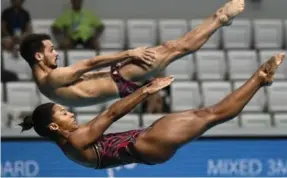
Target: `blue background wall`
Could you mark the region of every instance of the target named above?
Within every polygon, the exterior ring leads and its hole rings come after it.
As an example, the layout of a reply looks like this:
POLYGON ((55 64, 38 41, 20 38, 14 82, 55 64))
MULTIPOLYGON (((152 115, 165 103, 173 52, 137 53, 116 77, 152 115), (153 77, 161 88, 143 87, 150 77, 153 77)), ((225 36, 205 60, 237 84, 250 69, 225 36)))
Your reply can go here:
POLYGON ((258 140, 251 139, 241 140, 199 140, 185 146, 169 161, 165 164, 153 166, 149 166, 134 164, 124 166, 106 170, 96 170, 83 167, 74 163, 66 158, 55 145, 49 142, 41 141, 16 141, 2 142, 2 151, 1 168, 2 176, 93 176, 109 177, 130 176, 160 176, 164 177, 169 176, 287 176, 287 140, 282 139, 258 140))

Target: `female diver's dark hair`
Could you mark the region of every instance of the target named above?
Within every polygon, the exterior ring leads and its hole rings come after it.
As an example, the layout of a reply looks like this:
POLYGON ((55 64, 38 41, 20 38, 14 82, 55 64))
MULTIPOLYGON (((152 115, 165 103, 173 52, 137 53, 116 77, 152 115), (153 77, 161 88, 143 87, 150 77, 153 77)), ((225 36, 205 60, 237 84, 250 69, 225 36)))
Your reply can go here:
POLYGON ((49 129, 49 124, 52 123, 53 109, 55 103, 44 103, 46 104, 39 105, 33 112, 31 116, 28 116, 24 117, 23 122, 20 124, 19 124, 22 128, 22 132, 30 129, 33 127, 36 133, 41 136, 43 137, 47 137, 53 140, 54 140, 57 138, 57 134, 49 129))

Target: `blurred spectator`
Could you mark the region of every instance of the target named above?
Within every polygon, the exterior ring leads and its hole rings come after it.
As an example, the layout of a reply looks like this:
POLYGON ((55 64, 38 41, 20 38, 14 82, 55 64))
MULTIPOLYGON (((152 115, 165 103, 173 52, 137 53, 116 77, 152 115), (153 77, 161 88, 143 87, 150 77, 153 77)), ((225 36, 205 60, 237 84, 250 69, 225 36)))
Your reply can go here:
POLYGON ((143 103, 143 107, 144 113, 156 114, 157 113, 169 113, 169 107, 166 100, 167 99, 164 95, 164 91, 162 91, 160 92, 155 94, 148 97, 146 101, 143 103))
POLYGON ((19 81, 19 79, 16 73, 3 69, 1 71, 1 82, 3 83, 15 81, 19 81))
MULTIPOLYGON (((160 113, 169 113, 170 111, 170 86, 148 97, 144 103, 143 101, 142 110, 143 108, 143 113, 155 114, 160 113)), ((163 72, 156 77, 163 77, 165 76, 163 72)))
POLYGON ((11 53, 12 51, 15 56, 18 56, 18 50, 20 41, 27 35, 31 33, 32 33, 32 29, 31 20, 29 12, 22 7, 24 0, 11 0, 11 7, 10 7, 6 9, 2 12, 2 23, 1 27, 2 33, 1 32, 2 42, 2 47, 6 50, 10 51, 11 53))
POLYGON ((57 18, 52 26, 52 31, 61 49, 72 49, 76 47, 80 44, 85 48, 90 49, 94 49, 99 50, 99 40, 98 40, 104 29, 104 26, 100 19, 90 11, 86 10, 87 9, 82 9, 82 0, 71 0, 71 4, 72 8, 65 11, 62 15, 57 18))

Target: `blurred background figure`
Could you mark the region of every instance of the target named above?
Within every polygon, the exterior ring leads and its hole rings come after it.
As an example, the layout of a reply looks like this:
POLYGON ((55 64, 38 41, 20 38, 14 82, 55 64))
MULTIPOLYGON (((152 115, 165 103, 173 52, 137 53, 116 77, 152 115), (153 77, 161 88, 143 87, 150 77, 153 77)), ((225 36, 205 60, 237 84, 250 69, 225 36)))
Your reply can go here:
POLYGON ((77 45, 81 45, 87 49, 94 49, 98 51, 100 47, 98 40, 104 29, 104 25, 101 21, 93 12, 86 9, 82 9, 82 5, 83 1, 81 0, 71 0, 71 9, 66 10, 64 13, 57 18, 52 26, 52 31, 61 49, 73 49, 77 47, 77 45))
POLYGON ((5 69, 2 69, 1 72, 1 83, 5 83, 10 82, 19 81, 19 79, 16 73, 5 69))
POLYGON ((169 109, 167 100, 168 100, 166 95, 164 94, 166 93, 164 90, 151 96, 147 98, 146 102, 143 103, 143 108, 145 113, 155 114, 160 113, 169 113, 169 109))
POLYGON ((18 47, 21 40, 21 39, 32 32, 31 18, 29 12, 22 7, 24 0, 11 0, 11 6, 2 11, 2 22, 1 26, 2 34, 1 32, 2 42, 2 48, 11 52, 16 56, 18 56, 18 47))

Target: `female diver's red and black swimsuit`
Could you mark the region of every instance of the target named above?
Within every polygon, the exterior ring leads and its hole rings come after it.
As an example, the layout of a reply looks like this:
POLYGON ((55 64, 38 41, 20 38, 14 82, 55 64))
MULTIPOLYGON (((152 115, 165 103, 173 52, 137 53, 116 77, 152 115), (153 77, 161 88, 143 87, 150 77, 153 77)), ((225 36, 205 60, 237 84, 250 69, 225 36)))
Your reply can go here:
POLYGON ((143 159, 142 157, 136 149, 134 145, 136 141, 136 139, 139 135, 147 130, 148 129, 141 129, 139 130, 133 130, 124 132, 114 133, 104 135, 93 145, 96 153, 97 155, 98 161, 96 169, 102 169, 124 165, 132 163, 139 163, 143 164, 152 165, 143 159))

